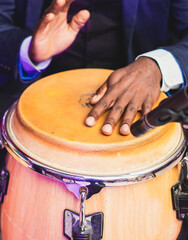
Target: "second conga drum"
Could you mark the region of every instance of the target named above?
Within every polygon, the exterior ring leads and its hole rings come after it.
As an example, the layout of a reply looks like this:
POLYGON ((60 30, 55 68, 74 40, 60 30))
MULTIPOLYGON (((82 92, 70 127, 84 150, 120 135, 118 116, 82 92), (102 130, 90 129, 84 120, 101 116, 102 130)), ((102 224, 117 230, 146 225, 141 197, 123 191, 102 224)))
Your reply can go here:
MULTIPOLYGON (((111 72, 110 70, 94 69, 83 69, 59 73, 40 80, 26 89, 19 100, 6 114, 3 121, 2 136, 4 140, 4 144, 9 152, 7 156, 7 168, 10 174, 8 190, 1 208, 1 222, 2 240, 9 240, 15 239, 24 240, 65 240, 63 227, 65 223, 64 214, 66 209, 79 214, 80 209, 79 186, 86 186, 89 192, 86 202, 86 215, 101 212, 104 216, 102 240, 175 240, 179 234, 182 222, 176 219, 176 213, 172 208, 170 189, 178 181, 179 171, 178 163, 182 157, 185 147, 182 131, 179 124, 172 123, 153 130, 140 138, 136 138, 131 135, 122 137, 119 133, 119 124, 115 129, 113 136, 108 137, 101 134, 101 128, 106 115, 101 118, 94 127, 89 128, 84 125, 84 120, 91 108, 89 103, 92 95, 95 91, 107 78, 111 72)), ((161 94, 159 101, 163 99, 165 95, 161 94)))

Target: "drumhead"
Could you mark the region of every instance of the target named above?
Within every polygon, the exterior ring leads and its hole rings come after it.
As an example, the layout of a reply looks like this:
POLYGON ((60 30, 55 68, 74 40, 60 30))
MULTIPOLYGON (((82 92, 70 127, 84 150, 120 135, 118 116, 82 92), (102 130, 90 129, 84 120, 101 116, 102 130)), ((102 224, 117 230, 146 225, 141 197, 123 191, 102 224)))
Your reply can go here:
MULTIPOLYGON (((112 71, 101 69, 80 69, 63 72, 46 77, 34 83, 25 90, 15 107, 8 113, 8 117, 6 123, 6 130, 9 137, 16 147, 29 157, 37 162, 53 169, 60 171, 76 174, 82 174, 90 176, 115 176, 134 173, 140 171, 145 171, 166 161, 173 155, 182 144, 183 140, 182 130, 179 124, 175 123, 171 123, 153 130, 139 138, 134 137, 133 135, 123 136, 119 134, 119 130, 120 122, 116 127, 112 136, 105 136, 100 132, 107 113, 99 119, 98 123, 92 128, 86 127, 84 123, 85 118, 92 107, 89 103, 91 97, 99 86, 108 78, 112 71)), ((166 96, 162 92, 158 103, 166 96)), ((137 120, 140 116, 137 113, 137 120)))

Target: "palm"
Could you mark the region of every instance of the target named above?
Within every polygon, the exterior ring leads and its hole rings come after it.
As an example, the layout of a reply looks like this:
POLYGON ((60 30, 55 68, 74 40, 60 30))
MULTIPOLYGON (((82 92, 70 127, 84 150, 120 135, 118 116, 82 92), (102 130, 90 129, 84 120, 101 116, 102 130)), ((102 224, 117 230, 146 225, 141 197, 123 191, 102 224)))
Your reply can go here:
POLYGON ((80 29, 85 23, 89 17, 89 12, 85 10, 81 11, 73 17, 71 23, 67 24, 67 14, 69 6, 72 1, 67 0, 64 4, 63 1, 58 6, 57 1, 53 2, 40 21, 37 27, 33 36, 33 40, 29 52, 30 56, 33 61, 39 62, 47 59, 62 52, 70 46, 74 41, 76 36, 80 29))

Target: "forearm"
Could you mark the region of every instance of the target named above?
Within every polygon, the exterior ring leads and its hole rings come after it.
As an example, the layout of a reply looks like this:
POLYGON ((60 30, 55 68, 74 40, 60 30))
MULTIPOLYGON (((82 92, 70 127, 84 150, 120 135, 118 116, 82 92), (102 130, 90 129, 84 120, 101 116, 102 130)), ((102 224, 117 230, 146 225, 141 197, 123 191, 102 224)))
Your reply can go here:
POLYGON ((183 75, 186 83, 188 83, 188 32, 183 39, 174 45, 170 46, 165 46, 162 48, 172 53, 177 60, 177 61, 180 66, 182 70, 183 75))
POLYGON ((170 28, 177 40, 174 44, 165 46, 160 46, 164 49, 172 53, 173 55, 176 59, 182 70, 186 83, 188 83, 188 1, 186 0, 180 0, 176 1, 171 1, 171 9, 172 15, 170 28))
POLYGON ((12 0, 1 0, 0 3, 0 85, 19 79, 18 66, 18 61, 19 49, 22 42, 25 37, 31 34, 29 31, 25 30, 20 27, 19 26, 18 22, 24 21, 23 15, 19 16, 19 21, 17 21, 18 13, 16 3, 16 1, 12 0))
POLYGON ((19 68, 21 80, 25 81, 29 81, 34 80, 48 67, 51 61, 51 58, 45 61, 41 62, 37 64, 32 62, 32 61, 29 56, 29 48, 31 43, 32 37, 33 36, 29 36, 23 41, 20 48, 19 59, 19 68))
POLYGON ((143 54, 139 56, 138 57, 142 56, 151 58, 152 59, 156 62, 161 72, 162 77, 161 82, 161 91, 167 92, 170 90, 179 89, 184 83, 184 78, 181 66, 180 65, 177 60, 172 53, 166 50, 162 49, 158 49, 143 54))
POLYGON ((0 25, 0 71, 0 76, 4 79, 2 79, 0 84, 2 85, 10 81, 15 81, 20 79, 18 68, 18 59, 20 47, 22 42, 30 33, 21 29, 17 27, 12 26, 8 26, 5 28, 4 26, 0 25))

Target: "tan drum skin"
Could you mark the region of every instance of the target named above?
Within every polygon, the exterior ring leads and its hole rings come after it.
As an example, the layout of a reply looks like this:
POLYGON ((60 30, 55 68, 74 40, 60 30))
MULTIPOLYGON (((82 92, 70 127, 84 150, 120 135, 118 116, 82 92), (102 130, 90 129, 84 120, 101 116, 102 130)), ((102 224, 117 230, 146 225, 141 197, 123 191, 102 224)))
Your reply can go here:
MULTIPOLYGON (((102 117, 94 128, 89 128, 84 125, 84 120, 91 107, 88 103, 91 96, 95 91, 107 78, 112 71, 100 69, 81 69, 56 74, 45 78, 33 84, 23 93, 11 118, 8 131, 16 145, 25 153, 49 167, 72 173, 93 176, 111 176, 137 172, 157 165, 169 158, 176 148, 180 140, 181 130, 178 124, 169 124, 151 131, 139 139, 130 135, 125 137, 118 134, 119 126, 117 126, 113 135, 109 137, 102 135, 100 131, 105 116, 102 117)), ((103 240, 175 240, 180 232, 182 222, 176 219, 176 213, 172 208, 170 189, 177 182, 179 175, 179 167, 175 166, 163 174, 151 180, 124 186, 102 188, 100 193, 93 195, 86 203, 86 214, 104 212, 104 223, 103 240)), ((1 228, 3 240, 55 240, 66 239, 63 235, 63 213, 66 208, 79 213, 79 200, 70 192, 66 188, 62 182, 45 177, 27 168, 8 153, 7 158, 7 167, 10 173, 10 178, 8 190, 1 208, 1 228)), ((159 102, 165 96, 161 94, 159 102)))

